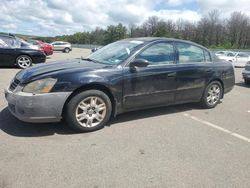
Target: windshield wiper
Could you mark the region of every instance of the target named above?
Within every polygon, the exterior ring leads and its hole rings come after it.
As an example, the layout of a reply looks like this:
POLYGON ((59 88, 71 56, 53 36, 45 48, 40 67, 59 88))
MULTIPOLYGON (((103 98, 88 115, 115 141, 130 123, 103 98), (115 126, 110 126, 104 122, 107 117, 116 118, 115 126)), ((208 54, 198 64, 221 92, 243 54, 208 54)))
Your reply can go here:
POLYGON ((85 58, 81 57, 81 60, 83 60, 87 61, 101 64, 106 64, 101 62, 100 62, 96 60, 89 58, 85 58))

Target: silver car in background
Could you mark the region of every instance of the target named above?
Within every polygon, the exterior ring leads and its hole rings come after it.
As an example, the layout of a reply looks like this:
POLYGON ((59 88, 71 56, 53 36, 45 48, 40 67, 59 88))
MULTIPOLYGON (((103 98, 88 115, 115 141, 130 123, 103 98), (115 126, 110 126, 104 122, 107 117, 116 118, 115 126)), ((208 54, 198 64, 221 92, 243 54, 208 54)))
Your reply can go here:
POLYGON ((53 46, 53 50, 56 51, 61 51, 66 53, 70 53, 68 52, 72 51, 72 47, 70 43, 69 42, 59 41, 54 41, 56 42, 52 42, 51 45, 53 46))
POLYGON ((240 52, 229 52, 231 51, 228 52, 223 55, 219 55, 215 54, 218 58, 226 61, 231 62, 234 67, 245 67, 245 66, 250 60, 250 55, 246 54, 248 53, 240 52))

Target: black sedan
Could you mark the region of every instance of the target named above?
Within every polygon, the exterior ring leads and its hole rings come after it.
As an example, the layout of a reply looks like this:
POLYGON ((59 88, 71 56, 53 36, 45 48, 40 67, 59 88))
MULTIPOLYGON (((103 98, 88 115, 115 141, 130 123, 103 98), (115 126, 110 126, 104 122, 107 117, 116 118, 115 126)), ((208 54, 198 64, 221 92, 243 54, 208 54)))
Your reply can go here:
POLYGON ((139 38, 135 39, 127 39, 110 44, 93 53, 86 58, 81 60, 76 59, 58 63, 53 63, 46 65, 39 65, 23 70, 17 74, 5 92, 10 112, 20 120, 28 122, 56 122, 64 118, 72 128, 78 131, 93 131, 102 128, 111 117, 124 112, 161 106, 185 103, 196 102, 200 103, 204 108, 212 108, 216 106, 226 93, 232 90, 235 80, 233 67, 230 63, 213 61, 211 54, 207 49, 197 44, 190 42, 181 40, 161 38, 139 38))
POLYGON ((13 36, 5 35, 0 35, 0 67, 4 67, 17 66, 20 68, 24 69, 29 67, 34 63, 43 63, 47 60, 45 54, 34 47, 30 44, 24 41, 13 36))

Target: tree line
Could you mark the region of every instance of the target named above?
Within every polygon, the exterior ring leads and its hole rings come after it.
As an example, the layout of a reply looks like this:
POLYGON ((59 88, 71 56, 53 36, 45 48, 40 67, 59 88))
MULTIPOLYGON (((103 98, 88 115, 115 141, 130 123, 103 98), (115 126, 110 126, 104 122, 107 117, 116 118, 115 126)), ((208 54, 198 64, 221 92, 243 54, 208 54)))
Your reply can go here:
POLYGON ((74 44, 84 44, 105 45, 118 40, 126 38, 143 37, 164 37, 188 40, 198 43, 210 48, 223 48, 227 49, 232 48, 237 49, 241 48, 242 49, 250 48, 250 17, 241 12, 233 12, 229 18, 221 18, 219 10, 213 10, 196 22, 192 22, 181 19, 176 21, 170 20, 163 20, 155 16, 150 17, 140 25, 131 24, 127 27, 120 23, 116 25, 110 25, 105 29, 97 27, 95 30, 86 32, 78 32, 72 35, 65 35, 53 37, 38 37, 38 39, 50 42, 58 40, 67 41, 74 44))

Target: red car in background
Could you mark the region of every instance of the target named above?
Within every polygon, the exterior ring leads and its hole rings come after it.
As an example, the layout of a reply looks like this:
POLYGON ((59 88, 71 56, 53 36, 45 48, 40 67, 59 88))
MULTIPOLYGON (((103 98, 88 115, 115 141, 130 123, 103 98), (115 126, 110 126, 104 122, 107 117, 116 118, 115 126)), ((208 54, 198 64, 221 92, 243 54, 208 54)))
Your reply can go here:
POLYGON ((38 50, 43 51, 46 56, 52 55, 53 53, 53 46, 51 44, 47 43, 37 40, 27 40, 27 42, 32 43, 30 44, 34 45, 38 47, 38 50))

